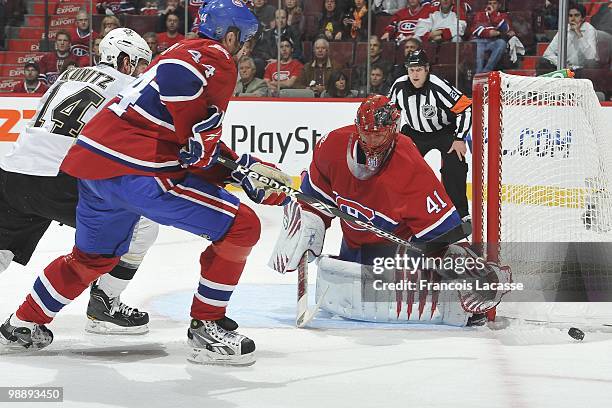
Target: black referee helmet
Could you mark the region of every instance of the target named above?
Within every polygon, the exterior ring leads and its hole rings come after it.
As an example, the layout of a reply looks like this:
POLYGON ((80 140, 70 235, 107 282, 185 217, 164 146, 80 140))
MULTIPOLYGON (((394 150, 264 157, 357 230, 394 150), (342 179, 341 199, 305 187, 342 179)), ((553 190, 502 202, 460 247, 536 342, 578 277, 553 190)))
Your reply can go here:
POLYGON ((406 58, 404 63, 406 68, 420 66, 425 66, 429 65, 429 60, 424 50, 415 50, 409 54, 406 58))

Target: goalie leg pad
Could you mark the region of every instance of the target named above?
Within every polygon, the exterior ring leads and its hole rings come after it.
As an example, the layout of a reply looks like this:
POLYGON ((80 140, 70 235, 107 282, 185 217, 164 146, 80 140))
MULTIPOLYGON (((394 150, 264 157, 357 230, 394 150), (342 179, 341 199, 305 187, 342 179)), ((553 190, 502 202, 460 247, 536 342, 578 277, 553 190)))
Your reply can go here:
POLYGON ((373 273, 371 267, 352 262, 345 261, 323 256, 319 261, 317 274, 316 293, 316 302, 326 293, 321 308, 335 315, 350 319, 363 321, 387 323, 401 323, 442 324, 462 327, 466 325, 471 313, 466 312, 461 306, 457 291, 444 291, 439 293, 437 299, 432 298, 435 294, 414 292, 411 298, 407 289, 393 291, 389 290, 376 290, 374 281, 380 279, 379 275, 373 273), (414 299, 414 304, 407 305, 408 299, 414 299))
POLYGON ((318 257, 321 253, 323 246, 325 234, 325 225, 322 219, 316 214, 303 210, 297 202, 291 202, 284 207, 283 229, 281 229, 276 245, 269 261, 268 266, 280 273, 295 271, 298 267, 301 258, 306 253, 313 257, 318 257))

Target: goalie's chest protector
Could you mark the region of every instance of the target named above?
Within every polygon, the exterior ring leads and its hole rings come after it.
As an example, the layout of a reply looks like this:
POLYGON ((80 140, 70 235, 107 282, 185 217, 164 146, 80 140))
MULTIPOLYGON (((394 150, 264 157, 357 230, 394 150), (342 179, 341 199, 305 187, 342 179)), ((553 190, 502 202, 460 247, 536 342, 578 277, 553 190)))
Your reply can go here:
MULTIPOLYGON (((403 135, 399 135, 395 148, 387 162, 380 172, 366 180, 360 180, 351 173, 347 159, 347 146, 357 136, 355 126, 349 126, 332 132, 316 146, 314 157, 315 165, 310 167, 310 176, 312 184, 330 197, 341 210, 364 221, 368 221, 381 228, 406 238, 413 236, 420 238, 434 229, 455 213, 454 208, 443 187, 431 169, 421 156, 413 142, 403 135)), ((358 247, 364 244, 384 242, 386 241, 358 225, 342 220, 341 225, 345 241, 352 247, 358 247)))

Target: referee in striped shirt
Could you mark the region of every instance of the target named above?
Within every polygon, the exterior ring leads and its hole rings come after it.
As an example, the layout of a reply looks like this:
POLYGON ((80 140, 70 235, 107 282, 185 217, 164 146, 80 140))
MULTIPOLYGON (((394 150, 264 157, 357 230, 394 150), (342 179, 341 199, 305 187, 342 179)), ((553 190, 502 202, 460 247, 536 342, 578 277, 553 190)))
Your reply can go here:
POLYGON ((467 164, 465 159, 466 149, 465 137, 471 130, 471 100, 447 81, 429 73, 429 62, 424 50, 417 50, 408 55, 405 61, 407 74, 397 79, 391 88, 389 97, 401 111, 401 132, 412 139, 423 157, 432 149, 440 150, 442 158, 441 174, 443 185, 461 217, 465 219, 469 214, 466 192, 467 164))

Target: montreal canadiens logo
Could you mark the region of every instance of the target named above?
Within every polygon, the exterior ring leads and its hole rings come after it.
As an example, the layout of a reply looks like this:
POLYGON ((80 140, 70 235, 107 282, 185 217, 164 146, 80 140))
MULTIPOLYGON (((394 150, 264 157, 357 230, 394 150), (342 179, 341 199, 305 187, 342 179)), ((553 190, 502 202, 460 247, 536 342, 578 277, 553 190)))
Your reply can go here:
POLYGON ((437 109, 434 105, 424 104, 421 107, 421 113, 424 118, 429 119, 433 118, 436 114, 437 109))
MULTIPOLYGON (((349 200, 339 196, 336 196, 336 203, 340 210, 360 220, 371 222, 374 220, 375 214, 374 210, 364 206, 359 203, 355 201, 349 200)), ((342 220, 350 227, 355 230, 360 231, 365 231, 366 229, 354 223, 342 220)))
POLYGON ((88 48, 87 46, 82 45, 78 44, 80 45, 74 45, 71 49, 72 54, 78 57, 88 56, 89 55, 88 48))
POLYGON ((403 21, 399 23, 398 27, 398 31, 401 33, 409 33, 413 32, 417 24, 413 21, 403 21))

